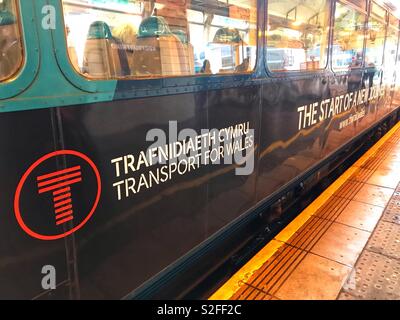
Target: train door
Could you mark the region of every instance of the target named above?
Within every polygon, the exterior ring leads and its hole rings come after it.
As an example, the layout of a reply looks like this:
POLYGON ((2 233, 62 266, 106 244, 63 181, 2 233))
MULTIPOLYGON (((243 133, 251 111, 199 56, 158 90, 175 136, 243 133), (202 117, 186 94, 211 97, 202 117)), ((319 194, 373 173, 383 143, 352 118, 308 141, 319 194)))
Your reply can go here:
POLYGON ((256 154, 257 146, 255 146, 259 129, 260 83, 255 75, 258 60, 263 58, 259 55, 261 46, 258 42, 257 30, 262 22, 261 2, 256 0, 246 0, 244 1, 232 1, 221 6, 219 1, 210 1, 199 7, 204 21, 201 25, 190 22, 190 27, 196 35, 194 47, 196 52, 204 52, 203 66, 209 65, 211 70, 210 84, 207 95, 208 103, 207 111, 208 117, 208 128, 217 130, 219 136, 224 137, 225 141, 229 141, 216 159, 214 154, 209 170, 207 210, 209 214, 209 236, 215 232, 233 221, 255 204, 256 154), (241 174, 239 167, 246 167, 241 174), (238 154, 243 155, 243 159, 238 159, 238 154))
POLYGON ((263 83, 262 92, 262 105, 259 176, 257 186, 257 198, 260 200, 272 194, 296 177, 318 162, 322 158, 321 149, 324 144, 324 130, 329 129, 328 121, 320 121, 317 108, 314 104, 329 98, 329 81, 331 74, 328 68, 328 59, 330 20, 330 1, 321 0, 317 1, 309 1, 288 0, 284 1, 268 1, 265 30, 266 34, 266 53, 264 57, 269 79, 263 83))

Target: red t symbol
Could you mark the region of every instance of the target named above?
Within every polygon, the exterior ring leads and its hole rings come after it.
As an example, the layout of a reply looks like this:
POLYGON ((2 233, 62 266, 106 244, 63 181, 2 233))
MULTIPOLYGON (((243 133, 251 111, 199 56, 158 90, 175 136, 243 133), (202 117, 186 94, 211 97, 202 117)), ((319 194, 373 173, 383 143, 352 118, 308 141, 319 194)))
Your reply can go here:
POLYGON ((38 193, 41 194, 48 192, 52 192, 56 224, 57 226, 63 224, 73 219, 73 215, 71 191, 71 185, 82 181, 81 170, 81 166, 74 166, 66 169, 50 173, 37 177, 38 187, 38 193))

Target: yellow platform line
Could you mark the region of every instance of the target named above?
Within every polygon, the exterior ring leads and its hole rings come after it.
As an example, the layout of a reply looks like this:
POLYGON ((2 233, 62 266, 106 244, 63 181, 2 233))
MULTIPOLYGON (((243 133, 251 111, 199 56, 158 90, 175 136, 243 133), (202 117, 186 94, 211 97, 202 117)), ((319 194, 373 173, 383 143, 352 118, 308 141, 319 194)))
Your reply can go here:
POLYGON ((262 249, 246 264, 236 273, 211 296, 209 300, 229 300, 251 276, 270 258, 276 253, 279 248, 283 245, 307 222, 309 218, 313 216, 318 209, 325 204, 334 193, 364 164, 369 158, 377 153, 382 145, 386 143, 395 132, 400 129, 400 122, 399 122, 377 142, 360 158, 348 169, 319 196, 291 222, 271 241, 262 249))

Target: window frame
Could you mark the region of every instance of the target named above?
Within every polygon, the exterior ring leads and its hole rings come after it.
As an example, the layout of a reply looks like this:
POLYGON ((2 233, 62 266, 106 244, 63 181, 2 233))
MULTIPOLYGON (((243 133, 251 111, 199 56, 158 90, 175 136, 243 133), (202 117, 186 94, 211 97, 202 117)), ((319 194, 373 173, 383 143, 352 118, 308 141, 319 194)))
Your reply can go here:
MULTIPOLYGON (((256 76, 260 58, 260 41, 259 30, 261 30, 260 5, 264 0, 256 0, 257 7, 256 17, 257 15, 256 28, 256 58, 254 70, 248 72, 208 74, 200 75, 196 74, 192 75, 174 76, 163 76, 143 78, 137 77, 124 77, 108 79, 91 78, 86 76, 75 69, 72 64, 69 57, 65 28, 64 7, 62 1, 57 1, 56 10, 61 16, 57 19, 55 30, 52 30, 53 36, 53 44, 55 48, 63 48, 55 51, 56 58, 62 72, 69 81, 82 90, 92 93, 107 92, 115 92, 117 83, 124 83, 127 91, 132 93, 122 93, 126 97, 152 96, 160 94, 154 93, 143 93, 152 90, 160 90, 171 87, 186 87, 183 91, 188 92, 187 87, 192 87, 202 86, 206 84, 230 82, 235 82, 239 80, 246 80, 254 78, 256 76)), ((179 88, 174 91, 178 92, 179 88)))
POLYGON ((365 2, 365 6, 363 10, 362 7, 357 6, 352 0, 342 0, 344 1, 340 1, 338 2, 346 3, 346 4, 351 6, 359 10, 362 10, 366 12, 367 13, 369 9, 369 7, 371 0, 362 0, 365 2))
POLYGON ((329 29, 328 32, 328 46, 325 67, 314 70, 300 70, 278 71, 273 71, 268 67, 267 54, 267 29, 269 21, 268 16, 268 0, 265 0, 264 20, 265 24, 264 31, 263 47, 264 51, 263 56, 263 61, 265 70, 268 76, 272 78, 279 78, 296 77, 304 75, 313 75, 324 74, 328 71, 330 62, 329 63, 330 57, 332 30, 331 32, 333 19, 332 20, 333 1, 327 0, 328 4, 327 4, 329 12, 328 24, 327 25, 329 29))
POLYGON ((372 14, 373 16, 373 18, 383 21, 386 23, 388 23, 388 21, 389 13, 387 9, 375 1, 374 0, 370 0, 369 3, 370 3, 369 12, 369 18, 372 14), (380 10, 384 11, 385 15, 386 16, 382 17, 377 14, 373 12, 374 7, 376 7, 380 10))
POLYGON ((396 40, 397 38, 396 46, 395 61, 395 65, 398 64, 398 59, 400 40, 400 19, 393 15, 391 11, 388 9, 386 9, 387 13, 387 22, 386 27, 385 42, 384 51, 383 62, 382 66, 384 66, 385 65, 386 51, 387 42, 390 30, 391 31, 395 31, 396 33, 396 40), (394 18, 397 23, 396 25, 392 24, 392 19, 390 18, 394 18))
POLYGON ((17 0, 16 5, 17 9, 16 16, 18 23, 21 38, 22 52, 22 58, 20 66, 11 76, 0 81, 0 100, 7 99, 16 96, 25 90, 34 80, 39 70, 39 41, 36 27, 35 20, 31 19, 32 12, 34 12, 34 6, 32 1, 17 0))
POLYGON ((367 37, 368 33, 368 29, 367 28, 369 24, 371 18, 384 24, 385 28, 385 34, 384 39, 382 56, 382 60, 381 64, 376 66, 379 69, 383 67, 385 63, 385 53, 387 41, 388 31, 389 26, 390 28, 389 22, 389 18, 390 12, 385 8, 380 5, 375 1, 370 0, 369 4, 367 21, 365 30, 365 34, 363 62, 363 68, 366 68, 365 61, 366 63, 366 53, 368 41, 367 37), (381 9, 385 11, 385 17, 383 18, 378 15, 374 14, 373 14, 372 10, 374 5, 381 9))

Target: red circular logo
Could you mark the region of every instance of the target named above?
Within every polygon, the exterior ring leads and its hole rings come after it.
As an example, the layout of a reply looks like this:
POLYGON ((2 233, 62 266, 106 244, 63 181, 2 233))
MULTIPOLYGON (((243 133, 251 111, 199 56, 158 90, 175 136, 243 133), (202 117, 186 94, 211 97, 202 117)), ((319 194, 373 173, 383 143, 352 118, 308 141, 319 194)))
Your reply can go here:
POLYGON ((14 199, 14 208, 16 219, 23 230, 32 237, 42 240, 55 240, 68 236, 83 227, 95 212, 101 195, 101 180, 99 172, 93 161, 85 155, 79 152, 71 150, 60 150, 45 155, 32 164, 24 174, 18 184, 14 199))

